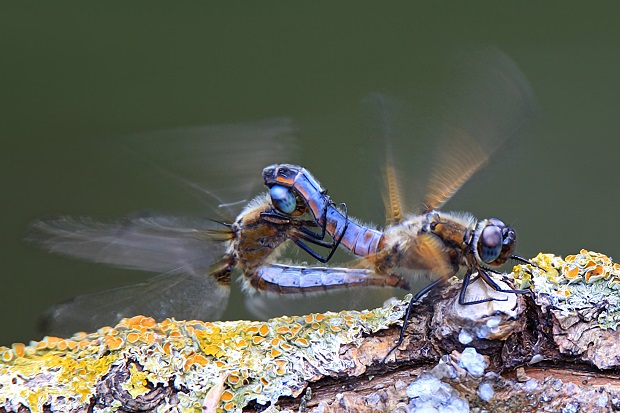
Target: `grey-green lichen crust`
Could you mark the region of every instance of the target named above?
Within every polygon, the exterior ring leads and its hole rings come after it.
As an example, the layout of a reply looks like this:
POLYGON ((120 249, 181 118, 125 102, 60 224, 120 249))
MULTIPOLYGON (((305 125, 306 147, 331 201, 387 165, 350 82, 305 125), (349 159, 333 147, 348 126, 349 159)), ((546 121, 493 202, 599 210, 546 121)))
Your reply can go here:
POLYGON ((520 284, 520 288, 532 288, 538 295, 543 294, 550 299, 552 305, 560 310, 563 316, 567 316, 579 314, 585 321, 595 318, 600 328, 615 330, 620 322, 620 265, 614 262, 608 257, 602 254, 582 249, 579 254, 567 256, 563 258, 549 254, 540 254, 531 261, 539 267, 525 264, 516 266, 514 270, 514 277, 520 284))
MULTIPOLYGON (((99 412, 118 410, 120 402, 98 404, 103 383, 130 400, 147 399, 163 389, 174 391, 161 392, 161 403, 153 405, 158 409, 172 408, 184 412, 214 411, 239 412, 252 401, 277 409, 276 402, 282 396, 299 396, 309 383, 325 376, 360 375, 367 369, 352 353, 358 350, 363 336, 401 323, 407 303, 394 300, 383 308, 360 312, 352 311, 277 318, 266 322, 214 322, 165 320, 158 324, 151 318, 140 316, 122 320, 116 327, 105 327, 93 333, 78 333, 68 339, 48 337, 28 345, 17 343, 10 347, 0 347, 0 410, 15 411, 24 407, 33 412, 51 411, 74 412, 89 409, 99 412), (110 384, 108 379, 118 372, 122 379, 110 384)), ((589 362, 601 369, 619 368, 620 364, 615 355, 620 353, 619 304, 620 266, 601 254, 582 250, 579 254, 562 258, 549 254, 540 254, 529 264, 516 266, 513 275, 520 288, 532 288, 538 308, 550 314, 550 328, 560 353, 589 362)), ((515 310, 508 300, 491 303, 506 305, 506 323, 513 323, 515 310)), ((485 326, 492 328, 488 321, 497 321, 492 317, 482 317, 485 326)), ((513 332, 508 328, 501 338, 493 336, 488 338, 501 339, 513 332)), ((480 393, 486 398, 490 392, 485 390, 480 393)))
MULTIPOLYGON (((620 368, 620 360, 617 356, 620 352, 620 329, 617 329, 620 317, 620 265, 613 263, 610 258, 602 254, 585 250, 576 255, 569 255, 565 259, 549 254, 540 254, 531 261, 536 265, 520 265, 515 268, 514 275, 521 288, 532 287, 537 307, 541 313, 541 319, 546 321, 546 326, 560 354, 591 364, 602 370, 620 368)), ((536 354, 531 361, 540 361, 544 359, 544 354, 536 354)))
MULTIPOLYGON (((123 320, 115 327, 105 327, 92 334, 79 333, 68 339, 49 337, 28 345, 16 344, 9 348, 0 346, 0 407, 8 411, 17 411, 20 405, 35 413, 48 410, 67 412, 85 409, 89 404, 104 376, 119 366, 128 366, 126 379, 120 387, 133 398, 145 396, 155 388, 173 385, 178 399, 176 409, 185 412, 196 412, 208 410, 239 412, 252 400, 268 406, 283 396, 298 396, 310 382, 326 375, 361 373, 366 368, 340 352, 342 345, 359 343, 363 334, 373 333, 401 321, 405 303, 394 301, 384 307, 370 311, 349 311, 294 317, 281 317, 265 322, 214 322, 166 320, 158 324, 151 318, 139 316, 123 320)), ((95 406, 94 411, 114 411, 116 407, 95 406)))

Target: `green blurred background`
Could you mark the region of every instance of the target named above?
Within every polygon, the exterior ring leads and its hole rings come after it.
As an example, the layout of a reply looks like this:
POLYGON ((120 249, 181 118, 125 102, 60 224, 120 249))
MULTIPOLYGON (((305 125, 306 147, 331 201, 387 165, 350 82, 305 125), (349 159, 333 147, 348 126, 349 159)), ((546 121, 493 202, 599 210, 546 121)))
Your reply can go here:
MULTIPOLYGON (((377 212, 367 211, 359 159, 344 150, 359 143, 360 99, 369 92, 382 91, 398 96, 433 95, 454 53, 475 45, 495 45, 515 60, 529 80, 543 110, 518 147, 516 160, 491 168, 493 177, 468 184, 444 209, 470 211, 479 217, 496 216, 514 224, 519 236, 518 253, 530 257, 540 251, 568 254, 585 247, 618 257, 620 225, 616 215, 620 192, 617 182, 620 74, 620 9, 615 2, 598 2, 570 8, 563 2, 491 2, 375 3, 365 2, 293 4, 285 2, 163 6, 133 2, 101 5, 78 3, 1 4, 0 9, 1 80, 0 121, 2 180, 2 283, 0 303, 0 344, 41 338, 36 330, 37 315, 50 305, 80 293, 91 292, 143 279, 148 276, 53 256, 22 242, 27 223, 38 216, 61 214, 119 217, 137 209, 197 212, 183 191, 170 185, 160 186, 149 172, 136 173, 129 157, 119 155, 116 138, 129 133, 165 128, 289 116, 302 123, 301 160, 339 201, 346 200, 352 215, 377 220, 377 212)), ((247 317, 237 302, 227 318, 247 317)))

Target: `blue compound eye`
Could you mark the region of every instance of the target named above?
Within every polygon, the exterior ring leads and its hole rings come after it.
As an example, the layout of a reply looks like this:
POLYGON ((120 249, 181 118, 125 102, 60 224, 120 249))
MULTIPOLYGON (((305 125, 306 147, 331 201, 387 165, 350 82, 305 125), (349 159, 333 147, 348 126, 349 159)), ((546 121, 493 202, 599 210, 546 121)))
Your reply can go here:
POLYGON ((285 214, 290 214, 294 212, 296 208, 296 198, 292 191, 288 188, 283 186, 275 185, 270 188, 270 194, 272 202, 275 208, 281 212, 285 214))
POLYGON ((490 263, 494 261, 499 257, 502 247, 503 238, 501 229, 495 225, 489 225, 483 229, 478 242, 478 251, 481 259, 486 263, 490 263))

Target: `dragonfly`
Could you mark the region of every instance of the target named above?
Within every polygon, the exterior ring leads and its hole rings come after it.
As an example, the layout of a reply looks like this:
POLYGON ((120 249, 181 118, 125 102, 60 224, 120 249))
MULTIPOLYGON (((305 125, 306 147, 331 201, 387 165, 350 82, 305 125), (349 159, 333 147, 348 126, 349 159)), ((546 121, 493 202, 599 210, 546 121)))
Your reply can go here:
MULTIPOLYGON (((325 225, 319 225, 302 197, 282 199, 282 192, 273 187, 248 202, 231 222, 212 218, 170 216, 156 213, 136 214, 119 219, 102 220, 85 217, 60 216, 37 219, 30 226, 25 239, 51 252, 80 259, 124 268, 158 273, 158 275, 142 283, 80 296, 52 307, 43 315, 42 328, 45 333, 63 336, 117 323, 121 318, 141 314, 151 316, 159 320, 171 317, 183 319, 219 320, 226 309, 234 274, 241 273, 242 287, 250 295, 255 292, 284 296, 295 296, 316 292, 360 286, 407 288, 406 281, 398 276, 384 276, 366 268, 338 268, 312 267, 279 263, 275 260, 287 244, 295 244, 321 262, 328 262, 343 239, 330 237, 325 225), (327 248, 326 257, 315 251, 315 247, 327 248)), ((254 165, 262 159, 286 157, 290 149, 281 145, 282 138, 296 133, 290 120, 283 119, 238 125, 217 125, 190 131, 185 130, 163 133, 163 138, 174 138, 174 145, 180 145, 178 135, 193 135, 214 152, 213 136, 232 138, 248 147, 248 157, 236 171, 230 171, 240 183, 261 182, 260 168, 254 165), (247 172, 239 173, 241 166, 246 164, 247 172)), ((192 189, 192 194, 205 195, 218 201, 217 217, 228 214, 233 208, 213 192, 166 170, 161 170, 192 189)), ((285 305, 271 302, 275 311, 285 305)), ((146 143, 153 144, 153 138, 146 136, 146 143)), ((187 151, 192 152, 196 145, 192 142, 187 151)), ((183 159, 191 163, 188 153, 183 159)), ((241 192, 252 190, 251 184, 241 192)), ((311 182, 319 184, 309 175, 311 182)), ((243 159, 243 152, 236 155, 243 159)))
MULTIPOLYGON (((90 322, 112 312, 115 319, 139 313, 161 318, 173 315, 180 318, 218 319, 226 306, 232 271, 241 270, 246 290, 256 290, 285 295, 347 288, 353 286, 371 286, 409 289, 406 270, 423 270, 436 277, 436 281, 418 293, 417 298, 443 282, 449 275, 462 267, 471 270, 488 271, 477 259, 483 257, 470 247, 478 242, 450 244, 455 239, 476 233, 477 226, 473 217, 443 213, 438 210, 487 159, 493 151, 486 147, 476 158, 469 150, 447 163, 451 174, 435 176, 445 184, 434 186, 443 196, 435 195, 435 201, 428 199, 426 211, 404 220, 395 178, 387 178, 392 224, 382 231, 371 229, 349 218, 345 207, 343 211, 332 202, 327 193, 306 169, 293 166, 289 168, 304 180, 291 180, 284 167, 267 167, 262 174, 270 193, 253 200, 230 225, 219 222, 220 228, 214 229, 210 220, 190 221, 176 217, 155 216, 126 218, 120 221, 102 222, 86 218, 61 218, 41 220, 33 224, 29 238, 45 248, 66 255, 122 267, 162 273, 145 283, 88 296, 79 297, 69 303, 55 307, 46 319, 57 326, 78 314, 90 322), (371 265, 365 268, 349 267, 313 267, 275 263, 274 259, 284 242, 289 240, 321 262, 328 262, 339 245, 366 259, 371 265), (314 251, 307 243, 329 248, 326 258, 314 251), (422 225, 424 218, 437 217, 426 226, 422 225), (325 241, 326 232, 333 241, 325 241), (308 228, 321 229, 318 234, 308 228), (136 301, 146 304, 141 309, 136 301)), ((487 225, 478 232, 478 239, 489 240, 500 231, 506 242, 495 261, 510 257, 516 237, 513 230, 492 219, 484 221, 487 225)), ((465 295, 466 285, 473 271, 468 271, 461 295, 465 295)), ((276 142, 258 144, 260 148, 273 146, 276 142)), ((388 176, 396 174, 388 161, 388 176)), ((222 169, 228 173, 231 169, 226 165, 222 169)))
MULTIPOLYGON (((501 274, 498 268, 511 259, 529 264, 527 259, 515 254, 516 232, 497 217, 479 220, 469 213, 444 212, 440 209, 476 172, 492 158, 496 150, 508 139, 522 128, 538 111, 535 99, 525 79, 514 63, 504 55, 495 51, 486 57, 491 69, 487 76, 483 76, 486 87, 473 88, 475 97, 469 96, 469 104, 473 101, 479 105, 467 105, 467 109, 479 123, 463 123, 441 148, 440 157, 436 160, 426 195, 415 213, 405 213, 399 186, 398 172, 394 166, 390 141, 386 143, 386 165, 384 171, 386 191, 385 203, 388 226, 383 229, 374 229, 342 213, 318 184, 313 184, 308 172, 300 166, 288 164, 275 164, 264 169, 263 176, 266 186, 286 194, 290 198, 303 198, 318 224, 326 227, 327 232, 341 240, 339 244, 355 255, 364 258, 375 273, 388 277, 398 276, 415 280, 425 275, 431 282, 415 294, 408 307, 398 343, 388 355, 403 342, 407 322, 414 303, 433 289, 445 284, 450 277, 460 274, 464 278, 457 302, 462 305, 474 305, 496 300, 492 298, 467 299, 467 288, 472 280, 479 277, 494 290, 504 293, 530 294, 529 290, 512 289, 500 286, 494 279, 493 274, 501 274)), ((380 107, 385 107, 385 96, 376 96, 380 107)))
MULTIPOLYGON (((285 197, 302 198, 315 217, 317 225, 323 226, 344 247, 358 256, 364 257, 371 263, 375 273, 387 277, 401 277, 396 273, 401 270, 413 270, 431 273, 439 278, 419 292, 413 302, 454 275, 464 266, 466 270, 458 304, 469 305, 497 300, 491 297, 467 302, 465 294, 472 275, 476 273, 493 288, 500 292, 528 294, 529 290, 502 289, 493 279, 489 272, 498 272, 486 266, 500 267, 510 259, 532 264, 527 260, 513 253, 516 243, 516 232, 496 217, 477 221, 471 214, 443 212, 433 208, 399 220, 395 216, 401 216, 400 210, 396 211, 393 224, 382 230, 370 228, 356 219, 351 219, 339 210, 320 186, 308 184, 314 179, 306 169, 300 166, 288 164, 276 164, 265 168, 263 174, 266 185, 276 192, 287 192, 285 197)), ((276 202, 275 207, 285 215, 286 208, 276 202)), ((402 282, 397 286, 407 288, 408 284, 402 282)), ((277 277, 273 275, 268 278, 276 282, 277 277)), ((336 268, 325 268, 329 272, 336 268)), ((270 268, 263 272, 272 272, 270 268)), ((341 280, 345 285, 348 280, 341 280)))

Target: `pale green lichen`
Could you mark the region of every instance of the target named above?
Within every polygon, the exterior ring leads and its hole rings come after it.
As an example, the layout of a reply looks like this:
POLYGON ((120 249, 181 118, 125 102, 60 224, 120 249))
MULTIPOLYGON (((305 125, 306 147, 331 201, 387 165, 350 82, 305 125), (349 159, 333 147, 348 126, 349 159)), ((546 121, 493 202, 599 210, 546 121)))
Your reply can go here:
POLYGON ((516 265, 512 273, 521 288, 531 288, 538 294, 547 294, 553 306, 560 310, 561 314, 565 316, 579 314, 586 320, 591 317, 596 317, 599 326, 603 329, 616 329, 620 321, 620 266, 605 255, 587 250, 581 250, 579 254, 567 256, 565 259, 551 254, 540 254, 531 261, 539 267, 527 264, 516 265))
MULTIPOLYGON (((92 334, 79 333, 68 339, 47 337, 40 342, 31 342, 28 346, 17 344, 10 348, 0 346, 0 407, 8 411, 17 410, 20 404, 35 412, 42 412, 46 407, 53 411, 75 411, 88 405, 99 381, 115 364, 129 364, 129 377, 121 386, 134 397, 145 394, 153 387, 172 384, 178 390, 179 410, 185 412, 199 412, 214 394, 207 395, 210 389, 220 386, 218 411, 239 411, 252 400, 268 406, 282 396, 297 396, 310 380, 340 372, 345 373, 352 368, 350 361, 343 360, 340 353, 340 345, 357 343, 364 333, 372 333, 398 322, 404 315, 403 302, 393 302, 386 307, 370 311, 315 314, 298 317, 281 317, 265 322, 223 322, 179 321, 169 319, 157 324, 152 318, 139 316, 122 320, 115 328, 105 327, 92 334)), ((114 411, 116 407, 112 406, 100 411, 114 411)))

